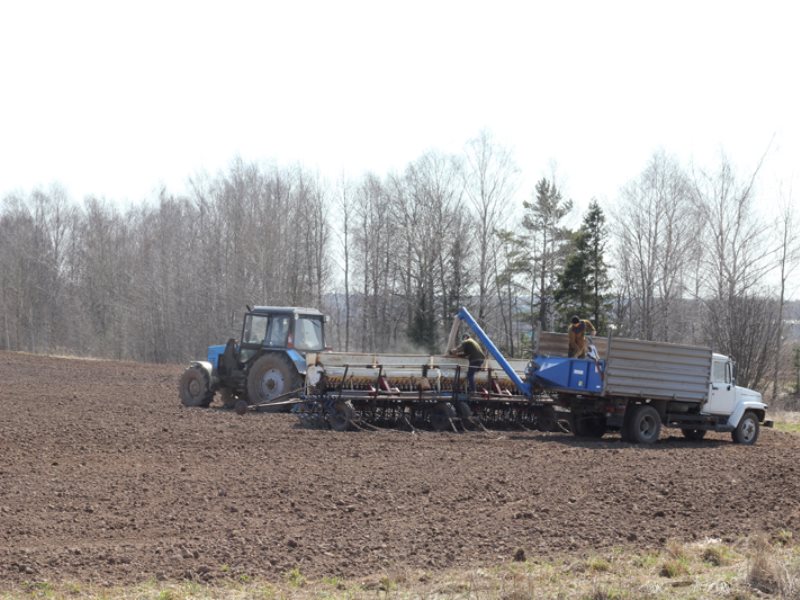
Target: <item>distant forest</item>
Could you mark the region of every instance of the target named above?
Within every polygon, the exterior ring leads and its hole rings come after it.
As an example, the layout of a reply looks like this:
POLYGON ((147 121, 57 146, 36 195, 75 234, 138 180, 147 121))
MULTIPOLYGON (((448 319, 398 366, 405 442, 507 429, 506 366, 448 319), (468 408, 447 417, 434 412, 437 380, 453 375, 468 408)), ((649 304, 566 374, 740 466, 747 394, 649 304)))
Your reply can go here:
POLYGON ((58 185, 4 198, 0 206, 0 349, 158 362, 182 362, 204 356, 206 345, 237 337, 245 304, 315 306, 331 315, 328 343, 338 350, 441 352, 455 312, 464 304, 506 352, 520 357, 529 352, 533 328, 563 331, 571 314, 592 319, 601 334, 708 345, 737 359, 740 384, 777 391, 794 381, 799 305, 785 301, 800 260, 797 216, 789 202, 781 213, 765 216, 756 212, 755 173, 738 174, 724 157, 708 169, 687 168, 666 152, 656 152, 607 207, 593 199, 577 228, 566 227, 575 208, 554 179, 541 178, 532 190, 519 189, 520 170, 507 150, 485 132, 469 142, 460 156, 428 152, 399 172, 328 183, 303 168, 233 161, 227 171, 191 178, 185 196, 163 192, 126 208, 111 200, 90 196, 76 203, 58 185))

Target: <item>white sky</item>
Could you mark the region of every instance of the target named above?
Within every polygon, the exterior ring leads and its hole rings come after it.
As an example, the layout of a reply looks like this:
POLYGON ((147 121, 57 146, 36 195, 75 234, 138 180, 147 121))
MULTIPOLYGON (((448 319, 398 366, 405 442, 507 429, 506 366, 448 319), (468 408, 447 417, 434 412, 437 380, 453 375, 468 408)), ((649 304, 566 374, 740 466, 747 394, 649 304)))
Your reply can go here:
POLYGON ((197 172, 226 170, 234 157, 287 164, 298 162, 332 180, 373 170, 380 175, 403 167, 429 149, 457 152, 484 127, 513 151, 526 179, 518 199, 528 198, 536 178, 551 174, 553 163, 562 188, 582 207, 590 198, 613 199, 622 185, 639 174, 654 151, 662 147, 682 160, 710 165, 722 149, 743 172, 754 167, 773 139, 761 179, 765 200, 797 180, 800 157, 799 9, 790 1, 595 2, 279 1, 68 1, 0 0, 0 196, 60 182, 76 201, 89 194, 136 203, 164 184, 173 193, 183 192, 187 178, 197 172))

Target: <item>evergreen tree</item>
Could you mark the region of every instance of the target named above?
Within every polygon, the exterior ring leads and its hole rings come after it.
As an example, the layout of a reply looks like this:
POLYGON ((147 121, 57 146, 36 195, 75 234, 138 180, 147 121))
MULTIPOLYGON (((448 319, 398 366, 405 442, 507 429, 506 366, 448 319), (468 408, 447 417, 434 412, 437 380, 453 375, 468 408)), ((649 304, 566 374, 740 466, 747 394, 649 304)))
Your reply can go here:
POLYGON ((604 260, 604 256, 607 240, 607 230, 605 224, 605 215, 596 200, 592 200, 580 228, 573 236, 572 249, 566 261, 565 268, 559 275, 555 298, 560 312, 566 320, 571 314, 588 315, 599 330, 605 328, 606 315, 610 307, 608 292, 611 284, 608 274, 608 267, 604 260))

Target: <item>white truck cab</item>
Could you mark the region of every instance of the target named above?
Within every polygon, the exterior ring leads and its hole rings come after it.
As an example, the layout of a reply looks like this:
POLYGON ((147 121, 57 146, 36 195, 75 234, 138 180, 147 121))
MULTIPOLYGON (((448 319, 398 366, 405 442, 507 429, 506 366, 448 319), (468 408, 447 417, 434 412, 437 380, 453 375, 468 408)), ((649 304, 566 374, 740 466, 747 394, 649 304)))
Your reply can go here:
POLYGON ((735 364, 733 360, 726 356, 714 353, 712 357, 711 374, 707 399, 702 408, 702 412, 706 414, 728 416, 727 425, 739 434, 742 443, 753 443, 758 435, 758 421, 763 419, 767 406, 762 399, 762 395, 756 391, 735 385, 735 364), (749 414, 756 417, 755 424, 749 414))
MULTIPOLYGON (((734 379, 734 363, 729 357, 719 354, 713 353, 710 381, 707 400, 703 407, 703 412, 708 414, 731 415, 737 402, 737 390, 734 379)), ((761 396, 756 392, 751 392, 758 395, 759 401, 761 396)), ((743 390, 746 388, 738 388, 743 390)))

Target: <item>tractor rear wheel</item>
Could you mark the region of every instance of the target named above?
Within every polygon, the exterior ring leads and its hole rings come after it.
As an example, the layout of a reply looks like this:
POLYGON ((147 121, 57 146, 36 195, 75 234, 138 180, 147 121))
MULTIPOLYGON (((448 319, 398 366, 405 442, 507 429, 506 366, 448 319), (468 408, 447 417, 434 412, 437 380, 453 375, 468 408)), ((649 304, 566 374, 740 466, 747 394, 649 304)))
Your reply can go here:
MULTIPOLYGON (((286 355, 274 352, 261 355, 249 369, 247 380, 248 401, 252 404, 265 404, 278 397, 298 389, 302 387, 302 380, 291 360, 286 355)), ((291 409, 291 405, 283 405, 271 407, 267 404, 263 409, 268 412, 285 412, 291 409)))
POLYGON ((179 380, 179 395, 183 405, 189 407, 208 407, 212 401, 214 393, 210 388, 210 384, 207 372, 200 365, 195 365, 186 369, 179 380))

